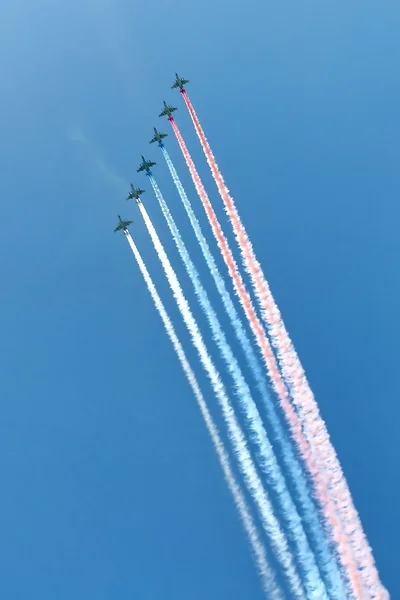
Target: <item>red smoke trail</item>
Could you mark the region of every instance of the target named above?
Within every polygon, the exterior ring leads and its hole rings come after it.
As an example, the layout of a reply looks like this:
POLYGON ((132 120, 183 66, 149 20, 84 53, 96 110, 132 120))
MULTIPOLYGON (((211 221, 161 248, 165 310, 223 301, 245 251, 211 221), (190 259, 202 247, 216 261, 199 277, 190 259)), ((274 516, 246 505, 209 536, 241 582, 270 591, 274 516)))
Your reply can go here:
POLYGON ((352 558, 349 553, 335 511, 318 467, 313 458, 309 443, 304 437, 300 420, 289 399, 287 388, 282 380, 272 348, 252 304, 251 299, 247 291, 224 234, 213 209, 176 122, 170 117, 171 124, 190 172, 197 191, 205 209, 206 213, 233 282, 234 286, 262 353, 268 372, 285 414, 295 441, 314 483, 325 518, 328 523, 342 565, 346 573, 355 598, 362 600, 363 596, 358 579, 358 574, 354 566, 352 558))
POLYGON ((256 295, 273 344, 276 349, 283 376, 306 427, 306 432, 314 443, 313 448, 320 466, 330 465, 326 470, 329 486, 355 557, 362 581, 374 598, 379 598, 384 591, 381 586, 370 547, 364 533, 339 461, 328 434, 325 424, 320 415, 317 403, 314 397, 297 354, 288 334, 261 267, 254 254, 253 249, 234 203, 229 193, 194 109, 187 94, 183 92, 184 98, 211 170, 232 225, 242 256, 244 265, 251 278, 256 295))

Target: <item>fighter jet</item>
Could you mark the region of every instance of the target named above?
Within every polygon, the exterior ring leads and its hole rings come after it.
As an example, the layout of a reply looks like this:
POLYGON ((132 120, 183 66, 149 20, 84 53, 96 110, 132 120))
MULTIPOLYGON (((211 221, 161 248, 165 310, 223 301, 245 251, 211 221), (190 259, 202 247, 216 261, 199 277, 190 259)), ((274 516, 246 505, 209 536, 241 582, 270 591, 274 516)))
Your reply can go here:
POLYGON ((125 221, 118 215, 119 222, 117 226, 114 230, 114 232, 116 232, 120 230, 127 231, 128 226, 134 222, 129 220, 125 221))
POLYGON ((142 154, 142 162, 137 170, 137 172, 145 171, 147 175, 148 174, 151 174, 151 167, 155 165, 156 165, 156 163, 151 161, 146 160, 142 154))
POLYGON ((167 105, 165 101, 164 102, 164 108, 160 114, 159 116, 168 116, 168 119, 171 120, 173 119, 172 114, 176 109, 178 108, 167 105))
POLYGON ((165 146, 164 145, 162 141, 163 138, 167 137, 168 134, 158 132, 156 128, 154 126, 154 137, 150 140, 149 144, 150 143, 158 142, 159 146, 161 147, 165 146))
POLYGON ((184 85, 190 81, 180 77, 179 77, 177 73, 175 73, 176 77, 174 84, 171 87, 171 89, 179 88, 181 93, 185 92, 184 85))
POLYGON ((140 201, 140 196, 146 191, 141 189, 137 189, 131 184, 130 183, 131 190, 126 198, 128 200, 136 199, 136 202, 139 203, 140 201))

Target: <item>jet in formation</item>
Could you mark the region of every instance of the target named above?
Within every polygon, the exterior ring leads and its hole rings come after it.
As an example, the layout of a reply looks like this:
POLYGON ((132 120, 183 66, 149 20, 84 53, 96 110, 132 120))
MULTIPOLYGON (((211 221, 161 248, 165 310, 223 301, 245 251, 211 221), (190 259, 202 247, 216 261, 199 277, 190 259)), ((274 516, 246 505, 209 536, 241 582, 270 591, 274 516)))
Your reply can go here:
POLYGON ((137 170, 137 172, 145 171, 147 173, 145 174, 151 175, 151 167, 155 165, 156 165, 156 163, 152 161, 147 160, 142 156, 142 162, 137 170))
POLYGON ((172 86, 171 85, 171 89, 179 88, 179 89, 182 94, 185 90, 184 85, 190 81, 180 77, 179 77, 177 73, 175 73, 176 78, 172 86))
POLYGON ((173 112, 177 110, 177 108, 175 107, 169 106, 164 100, 164 107, 162 111, 159 116, 160 117, 164 116, 168 116, 168 119, 171 120, 173 119, 172 114, 173 112))
POLYGON ((131 183, 130 185, 131 189, 126 199, 129 200, 135 199, 138 204, 141 202, 140 197, 145 191, 145 190, 135 188, 131 183))
POLYGON ((125 232, 126 232, 129 225, 133 223, 133 221, 129 220, 124 221, 126 220, 121 219, 120 215, 118 215, 119 222, 117 226, 114 230, 114 232, 116 232, 122 230, 125 232))
POLYGON ((151 139, 149 143, 159 142, 158 143, 160 147, 163 147, 164 145, 162 141, 163 139, 169 135, 167 134, 156 131, 158 130, 154 127, 154 137, 151 139))

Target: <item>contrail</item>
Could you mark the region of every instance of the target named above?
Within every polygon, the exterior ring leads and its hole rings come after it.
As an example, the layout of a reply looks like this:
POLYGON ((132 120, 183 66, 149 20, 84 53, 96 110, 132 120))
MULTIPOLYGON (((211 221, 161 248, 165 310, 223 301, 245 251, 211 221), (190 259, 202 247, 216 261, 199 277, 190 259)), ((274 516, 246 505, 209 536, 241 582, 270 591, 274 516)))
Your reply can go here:
POLYGON ((203 234, 199 223, 172 160, 163 144, 159 144, 164 157, 183 204, 204 257, 231 322, 233 329, 247 360, 263 401, 268 419, 275 439, 280 447, 283 461, 291 481, 298 502, 304 516, 304 520, 309 529, 316 552, 320 569, 326 582, 330 598, 334 600, 343 600, 345 593, 343 584, 339 571, 328 547, 326 537, 309 491, 307 482, 290 443, 281 424, 274 404, 267 387, 262 367, 248 337, 232 299, 226 287, 225 282, 217 266, 213 255, 203 234))
POLYGON ((286 538, 281 529, 266 491, 263 487, 249 451, 246 441, 229 400, 219 374, 207 350, 198 326, 175 273, 152 223, 142 203, 138 202, 138 206, 156 251, 164 270, 173 294, 183 319, 198 353, 202 364, 209 377, 215 394, 222 410, 227 426, 231 442, 246 484, 258 508, 264 529, 286 576, 294 598, 306 600, 302 584, 295 567, 286 538))
POLYGON ((328 529, 331 533, 339 559, 349 581, 349 586, 354 587, 351 582, 355 582, 355 598, 362 600, 362 596, 359 587, 357 573, 338 519, 331 499, 327 490, 325 482, 312 454, 309 442, 304 436, 301 422, 290 401, 286 386, 281 377, 272 348, 261 323, 255 311, 227 241, 200 179, 182 136, 174 119, 170 119, 170 121, 192 177, 193 181, 206 213, 237 293, 265 362, 269 376, 286 417, 299 452, 311 476, 328 529))
POLYGON ((240 249, 244 266, 250 277, 262 311, 262 315, 265 322, 273 344, 277 350, 280 367, 294 402, 305 426, 305 431, 312 445, 312 449, 321 467, 329 465, 326 470, 330 491, 333 497, 347 537, 350 543, 362 583, 371 595, 371 598, 381 598, 384 592, 374 561, 373 555, 362 527, 361 521, 355 508, 348 485, 344 476, 339 460, 331 442, 324 422, 320 415, 317 403, 312 392, 297 354, 288 334, 260 265, 256 258, 252 247, 233 200, 230 195, 194 109, 185 91, 183 95, 204 152, 232 225, 238 245, 240 249))
POLYGON ((283 595, 277 584, 273 570, 268 563, 265 548, 261 542, 260 537, 241 488, 232 471, 228 454, 221 439, 216 425, 208 408, 194 373, 189 363, 180 341, 142 258, 129 232, 126 229, 125 234, 158 312, 196 399, 207 429, 213 444, 228 487, 233 497, 235 505, 250 543, 257 568, 261 577, 264 590, 267 598, 274 600, 283 600, 283 595))
POLYGON ((229 371, 233 379, 240 407, 246 418, 251 434, 252 441, 256 444, 261 467, 266 476, 266 480, 271 486, 280 502, 283 515, 288 527, 289 533, 298 555, 303 574, 304 585, 309 598, 328 599, 325 587, 322 581, 295 505, 289 493, 283 476, 266 433, 256 405, 237 361, 228 342, 196 269, 171 213, 153 176, 151 174, 149 179, 187 272, 190 278, 203 311, 207 318, 214 338, 229 371))

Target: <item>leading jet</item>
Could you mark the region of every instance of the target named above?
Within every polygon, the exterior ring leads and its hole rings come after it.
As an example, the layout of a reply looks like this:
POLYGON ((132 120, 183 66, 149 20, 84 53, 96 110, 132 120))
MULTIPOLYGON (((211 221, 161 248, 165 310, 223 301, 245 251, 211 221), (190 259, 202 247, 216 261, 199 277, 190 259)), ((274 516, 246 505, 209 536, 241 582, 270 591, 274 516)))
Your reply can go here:
POLYGON ((136 199, 136 202, 139 203, 141 202, 140 197, 145 191, 145 190, 135 188, 131 183, 130 185, 131 189, 127 197, 126 196, 126 200, 131 200, 136 199))
POLYGON ((151 175, 151 167, 157 164, 155 162, 146 160, 142 154, 142 162, 137 170, 137 172, 145 171, 147 173, 145 174, 151 175))
POLYGON ((164 102, 164 107, 162 111, 158 117, 167 116, 169 120, 173 120, 172 113, 177 110, 177 109, 178 108, 167 105, 165 101, 164 102))
POLYGON ((180 77, 179 77, 177 73, 175 73, 176 78, 172 86, 171 85, 171 89, 179 88, 179 89, 181 93, 185 92, 185 91, 184 85, 190 81, 180 77))
POLYGON ((150 143, 158 142, 158 143, 160 147, 164 147, 164 143, 162 142, 163 138, 167 137, 169 135, 167 134, 156 131, 158 130, 154 127, 154 136, 150 141, 149 143, 152 144, 150 143))
POLYGON ((125 221, 118 215, 119 222, 117 226, 114 230, 114 232, 116 232, 123 229, 124 233, 128 231, 128 226, 134 222, 130 220, 125 221))

